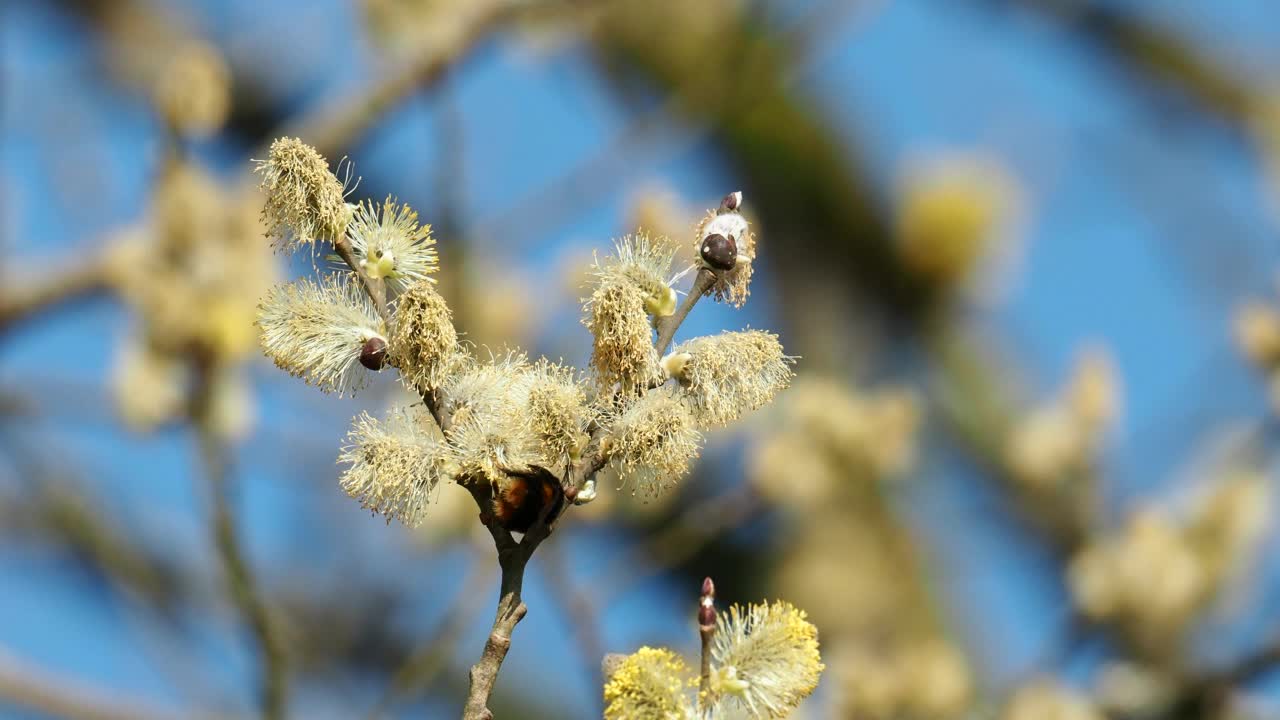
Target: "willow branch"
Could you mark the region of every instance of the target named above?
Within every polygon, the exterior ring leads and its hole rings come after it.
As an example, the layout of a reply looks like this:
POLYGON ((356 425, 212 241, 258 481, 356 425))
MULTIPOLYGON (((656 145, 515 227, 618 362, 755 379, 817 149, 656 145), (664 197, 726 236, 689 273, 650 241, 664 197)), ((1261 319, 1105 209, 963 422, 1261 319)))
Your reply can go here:
POLYGON ((687 317, 697 303, 714 285, 716 278, 715 272, 705 267, 701 267, 688 294, 674 314, 661 320, 658 324, 658 336, 655 344, 659 355, 664 354, 671 343, 677 330, 687 317))
POLYGON ((452 65, 465 59, 489 33, 506 21, 521 4, 512 0, 494 0, 459 6, 457 13, 471 13, 470 18, 449 20, 460 25, 456 36, 449 42, 437 42, 426 46, 371 88, 337 100, 311 115, 287 126, 281 134, 304 138, 322 154, 327 156, 340 152, 343 147, 364 134, 370 127, 414 92, 441 79, 452 65))
POLYGON ((499 672, 510 647, 512 634, 516 626, 528 612, 521 597, 525 570, 533 553, 552 531, 547 517, 549 506, 518 544, 491 516, 486 524, 494 538, 502 575, 500 597, 494 621, 479 660, 469 671, 470 688, 463 714, 463 720, 492 720, 493 716, 487 705, 499 672))
POLYGON ((228 467, 227 448, 210 421, 208 411, 212 399, 208 376, 210 368, 202 366, 200 386, 197 390, 192 416, 197 428, 200 458, 203 463, 212 503, 211 523, 215 545, 233 603, 248 625, 255 639, 260 655, 260 688, 262 717, 266 720, 282 720, 286 714, 288 679, 285 654, 282 640, 265 603, 241 546, 230 496, 231 475, 228 467))
POLYGON ((0 331, 6 331, 19 322, 33 318, 38 313, 46 309, 103 292, 110 287, 111 265, 108 253, 102 253, 86 261, 57 270, 36 275, 34 279, 17 282, 4 282, 5 289, 0 296, 0 331))
POLYGON ((363 266, 356 258, 349 239, 344 235, 334 241, 334 249, 339 256, 358 278, 367 294, 372 302, 377 313, 382 320, 388 333, 392 331, 393 323, 387 304, 385 282, 380 278, 372 278, 365 271, 363 266))
POLYGON ((705 709, 706 703, 704 699, 711 691, 711 666, 712 656, 711 649, 715 630, 715 626, 699 626, 699 632, 701 644, 700 655, 699 695, 698 699, 699 709, 705 709))
MULTIPOLYGON (((106 690, 84 685, 77 681, 57 676, 37 668, 5 651, 0 651, 0 704, 32 710, 44 715, 69 720, 175 720, 193 717, 193 712, 165 708, 128 698, 106 690)), ((210 717, 196 713, 194 717, 210 717)))

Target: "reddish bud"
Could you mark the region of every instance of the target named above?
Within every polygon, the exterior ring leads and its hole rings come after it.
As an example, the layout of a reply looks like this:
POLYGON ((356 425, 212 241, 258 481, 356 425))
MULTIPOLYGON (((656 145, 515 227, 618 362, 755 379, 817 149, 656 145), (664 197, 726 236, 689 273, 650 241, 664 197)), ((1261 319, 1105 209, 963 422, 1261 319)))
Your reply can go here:
POLYGON ((733 269, 737 260, 737 251, 736 242, 732 236, 726 236, 718 234, 712 234, 703 239, 700 249, 700 256, 706 265, 716 270, 727 271, 733 269))
POLYGON ((707 576, 702 583, 700 604, 698 612, 698 623, 703 628, 712 628, 716 625, 717 615, 714 602, 715 589, 714 584, 711 578, 707 576))
POLYGON ((387 358, 387 342, 381 337, 374 336, 365 342, 358 361, 365 367, 371 370, 378 371, 385 367, 387 358))
POLYGON ((736 211, 741 207, 743 196, 742 191, 736 191, 728 194, 723 198, 720 204, 720 209, 725 212, 732 211, 736 211))

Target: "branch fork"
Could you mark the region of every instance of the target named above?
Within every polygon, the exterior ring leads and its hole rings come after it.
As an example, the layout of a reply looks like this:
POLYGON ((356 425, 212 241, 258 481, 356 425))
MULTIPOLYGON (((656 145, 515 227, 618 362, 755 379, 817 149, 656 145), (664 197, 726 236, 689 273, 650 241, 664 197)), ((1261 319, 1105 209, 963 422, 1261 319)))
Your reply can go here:
MULTIPOLYGON (((500 597, 491 629, 480 658, 469 672, 470 688, 463 712, 463 720, 492 720, 493 716, 487 705, 502 664, 509 649, 514 628, 529 612, 521 597, 525 569, 534 552, 551 534, 564 509, 576 499, 581 489, 608 463, 608 452, 604 438, 606 429, 597 425, 592 431, 584 455, 568 468, 560 482, 564 497, 562 502, 548 504, 541 509, 537 518, 519 541, 495 517, 491 508, 492 491, 489 487, 468 486, 480 511, 480 519, 493 538, 501 573, 500 597)), ((717 271, 701 266, 690 290, 674 314, 657 320, 655 346, 659 354, 664 353, 673 341, 675 333, 699 300, 711 290, 717 279, 717 271)), ((335 251, 357 276, 389 333, 394 323, 387 302, 385 284, 379 279, 370 278, 356 257, 348 240, 343 236, 334 242, 335 251)), ((443 433, 453 426, 443 388, 421 388, 422 401, 443 433)))

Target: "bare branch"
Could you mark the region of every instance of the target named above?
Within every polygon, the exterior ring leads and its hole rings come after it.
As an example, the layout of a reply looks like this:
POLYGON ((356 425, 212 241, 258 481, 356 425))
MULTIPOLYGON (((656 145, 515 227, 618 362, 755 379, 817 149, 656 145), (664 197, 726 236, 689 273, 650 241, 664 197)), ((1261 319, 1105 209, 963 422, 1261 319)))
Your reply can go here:
POLYGON ((323 155, 332 155, 360 136, 378 120, 414 92, 439 80, 453 64, 460 61, 476 47, 482 39, 508 19, 523 4, 509 0, 495 0, 459 6, 457 12, 469 12, 473 15, 465 22, 457 21, 460 28, 452 42, 431 44, 371 88, 360 92, 356 97, 343 97, 289 126, 276 135, 303 137, 323 155))
POLYGON ((282 720, 286 715, 288 688, 288 674, 283 643, 243 552, 229 495, 231 476, 228 466, 228 449, 207 417, 211 391, 208 375, 210 368, 201 366, 201 378, 192 408, 192 419, 197 430, 200 458, 203 464, 213 507, 211 522, 214 540, 232 601, 247 622, 256 640, 260 654, 260 674, 262 717, 266 720, 282 720))
POLYGON ((687 317, 696 304, 714 285, 716 278, 715 272, 704 267, 699 270, 692 286, 681 305, 674 314, 661 320, 658 325, 658 337, 655 345, 660 355, 665 353, 672 341, 677 330, 687 317))
POLYGON ((13 706, 30 709, 45 715, 70 720, 177 720, 181 718, 209 718, 213 717, 186 710, 169 709, 139 701, 55 675, 31 665, 5 651, 0 651, 0 697, 13 706))
POLYGON ((502 664, 510 647, 511 637, 515 627, 526 615, 527 609, 521 597, 525 569, 533 553, 551 531, 548 516, 550 508, 544 508, 542 515, 520 542, 516 543, 509 532, 502 528, 492 516, 488 516, 486 524, 494 538, 502 573, 501 594, 494 622, 480 658, 470 671, 470 689, 463 715, 464 720, 492 720, 492 714, 487 705, 502 664))
MULTIPOLYGON (((67 265, 57 270, 40 274, 37 279, 23 282, 4 282, 5 290, 0 296, 0 330, 9 330, 12 325, 30 318, 46 308, 90 296, 105 291, 109 288, 111 269, 109 253, 100 254, 79 264, 65 263, 51 263, 58 266, 67 265)), ((44 262, 35 262, 36 266, 43 266, 44 262)))

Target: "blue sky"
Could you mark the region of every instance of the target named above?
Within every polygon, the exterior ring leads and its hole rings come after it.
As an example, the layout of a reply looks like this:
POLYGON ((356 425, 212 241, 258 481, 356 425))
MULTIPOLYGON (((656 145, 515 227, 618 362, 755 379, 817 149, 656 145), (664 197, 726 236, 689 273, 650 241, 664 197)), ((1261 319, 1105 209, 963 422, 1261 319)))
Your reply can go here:
MULTIPOLYGON (((991 12, 957 0, 883 0, 851 15, 816 51, 797 83, 869 162, 885 198, 904 158, 931 149, 980 148, 1003 159, 1021 183, 1029 210, 1008 292, 974 306, 971 320, 1018 362, 1031 396, 1045 395, 1062 381, 1082 343, 1110 350, 1125 384, 1124 417, 1107 458, 1110 497, 1121 507, 1171 490, 1192 446, 1225 422, 1253 420, 1266 414, 1263 388, 1230 346, 1229 313, 1243 298, 1273 294, 1280 250, 1260 168, 1245 138, 1217 123, 1198 120, 1160 97, 1141 92, 1109 62, 1033 14, 991 12)), ((611 142, 629 119, 579 46, 571 42, 545 52, 507 36, 487 44, 452 77, 447 99, 462 122, 463 160, 455 187, 465 227, 490 230, 475 250, 489 261, 548 275, 568 250, 600 247, 623 231, 628 201, 635 189, 661 181, 694 207, 710 204, 733 184, 709 139, 675 126, 637 152, 624 153, 624 170, 567 217, 528 228, 504 213, 611 142)), ((144 97, 117 88, 98 59, 99 41, 80 24, 33 0, 16 0, 0 7, 3 59, 0 112, 0 237, 10 272, 90 251, 99 237, 143 212, 160 133, 144 97)), ((102 303, 69 311, 0 344, 0 384, 34 390, 43 380, 91 388, 80 408, 57 408, 44 424, 23 430, 16 441, 73 458, 105 509, 121 513, 175 554, 212 566, 200 519, 203 498, 189 477, 191 443, 183 434, 131 437, 112 424, 102 379, 129 322, 120 308, 102 303)), ((1048 633, 1064 599, 1044 559, 1010 544, 1015 536, 961 464, 940 453, 929 458, 903 509, 927 539, 958 516, 973 531, 931 546, 935 568, 950 592, 952 618, 998 677, 1014 674, 1048 633)), ((138 646, 128 610, 105 603, 93 580, 34 546, 0 550, 0 617, 0 645, 53 668, 128 691, 173 700, 172 687, 138 646)), ((317 550, 308 543, 325 512, 360 512, 339 496, 331 461, 351 414, 379 403, 378 392, 358 401, 327 401, 261 363, 254 369, 261 427, 295 433, 302 422, 317 450, 302 468, 274 456, 270 431, 245 445, 239 463, 245 526, 254 555, 266 562, 308 562, 317 550)), ((367 83, 385 67, 345 2, 183 3, 175 7, 300 111, 367 83)), ((1204 45, 1215 59, 1254 78, 1280 77, 1280 20, 1267 0, 1144 2, 1112 3, 1204 45)), ((370 192, 391 190, 430 217, 435 204, 441 100, 419 95, 383 119, 351 152, 370 192)), ((609 649, 628 649, 642 642, 688 644, 680 594, 652 581, 604 615, 609 649)), ((515 667, 560 666, 573 662, 562 624, 534 573, 528 599, 534 610, 510 659, 515 667)), ((228 616, 199 630, 201 650, 221 668, 214 684, 243 691, 252 666, 228 616)), ((423 557, 421 614, 403 621, 426 625, 446 604, 440 591, 465 572, 466 556, 423 557)), ((769 323, 775 303, 766 272, 745 313, 699 309, 687 333, 769 323)), ((230 177, 243 170, 250 149, 214 142, 199 151, 230 177)), ((372 521, 339 555, 406 542, 393 529, 372 521)), ((578 348, 562 348, 565 332, 544 341, 548 352, 583 352, 584 331, 578 348)), ((573 707, 588 707, 597 689, 573 687, 573 707)), ((316 717, 332 709, 314 688, 316 717)))

